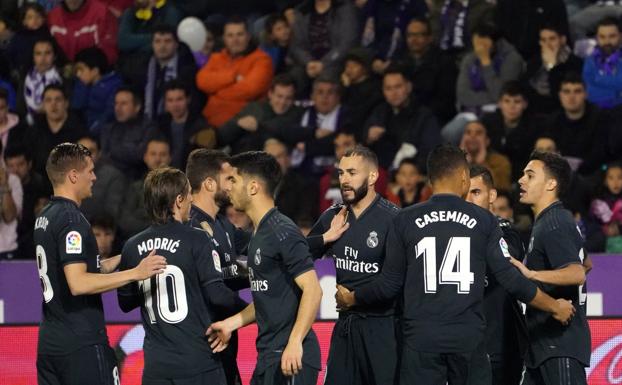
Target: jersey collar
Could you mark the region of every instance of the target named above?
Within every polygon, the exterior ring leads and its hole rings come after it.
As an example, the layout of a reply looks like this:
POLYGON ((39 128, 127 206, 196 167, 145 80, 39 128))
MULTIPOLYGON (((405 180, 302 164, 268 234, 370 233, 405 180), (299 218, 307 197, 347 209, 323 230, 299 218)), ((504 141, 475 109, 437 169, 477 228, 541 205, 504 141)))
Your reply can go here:
POLYGON ((369 205, 369 206, 364 209, 358 217, 355 216, 353 211, 350 205, 347 206, 347 209, 351 215, 352 219, 357 221, 363 218, 363 216, 367 214, 377 203, 380 200, 381 196, 380 194, 376 193, 376 197, 374 199, 369 205))
POLYGON ((208 221, 208 223, 213 224, 215 221, 215 219, 211 217, 211 216, 201 209, 193 204, 192 206, 191 204, 191 210, 198 214, 201 218, 199 219, 203 220, 204 219, 208 221))
POLYGON ((557 208, 562 208, 562 202, 559 200, 552 203, 543 210, 540 213, 536 219, 537 222, 540 218, 544 217, 545 214, 557 208))
POLYGON ((53 201, 66 202, 72 204, 76 209, 80 209, 79 208, 76 202, 70 199, 64 197, 58 196, 52 196, 51 199, 53 201))
POLYGON ((275 213, 279 210, 278 209, 275 205, 275 207, 271 208, 261 219, 254 232, 256 233, 261 227, 264 223, 266 221, 275 213))

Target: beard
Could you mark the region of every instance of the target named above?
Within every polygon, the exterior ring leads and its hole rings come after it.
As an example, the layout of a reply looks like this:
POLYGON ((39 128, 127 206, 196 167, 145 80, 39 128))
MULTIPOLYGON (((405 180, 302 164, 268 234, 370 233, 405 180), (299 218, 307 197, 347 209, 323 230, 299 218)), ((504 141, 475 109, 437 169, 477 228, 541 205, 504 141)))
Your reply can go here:
POLYGON ((343 202, 349 205, 352 205, 357 203, 361 200, 367 195, 369 187, 368 184, 368 178, 365 179, 361 186, 357 188, 354 188, 350 186, 345 187, 341 187, 341 193, 343 202), (353 191, 354 195, 350 200, 345 197, 345 190, 353 191))
POLYGON ((218 207, 221 208, 228 206, 231 202, 229 197, 228 194, 224 191, 219 189, 216 193, 214 197, 215 202, 218 207))

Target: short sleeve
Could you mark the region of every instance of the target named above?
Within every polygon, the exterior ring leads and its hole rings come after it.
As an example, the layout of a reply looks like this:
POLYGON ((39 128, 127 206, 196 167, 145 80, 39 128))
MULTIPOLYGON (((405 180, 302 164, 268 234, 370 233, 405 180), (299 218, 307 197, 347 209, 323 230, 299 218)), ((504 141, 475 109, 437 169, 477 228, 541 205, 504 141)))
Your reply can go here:
MULTIPOLYGON (((218 252, 212 247, 212 243, 209 239, 205 239, 203 242, 199 243, 201 245, 198 250, 197 255, 195 255, 195 263, 199 278, 199 282, 202 287, 217 281, 222 281, 222 269, 218 252)), ((204 237, 209 237, 206 233, 204 237)))
POLYGON ((70 212, 66 225, 63 227, 58 236, 59 254, 61 264, 65 265, 73 263, 87 263, 89 257, 96 257, 87 255, 88 251, 89 251, 86 244, 86 239, 92 231, 87 222, 79 215, 70 212))
MULTIPOLYGON (((126 243, 123 248, 121 253, 121 257, 118 268, 119 271, 123 271, 128 270, 135 267, 135 258, 131 251, 135 248, 130 247, 129 243, 126 243)), ((132 297, 139 294, 138 289, 138 285, 136 282, 132 282, 117 289, 118 296, 132 297)))
POLYGON ((314 268, 308 244, 305 238, 299 230, 293 226, 286 226, 283 230, 282 237, 278 243, 280 252, 286 269, 294 278, 314 268))
POLYGON ((560 269, 570 264, 577 263, 581 263, 580 253, 582 247, 580 239, 581 239, 577 229, 571 226, 563 226, 550 231, 542 243, 544 248, 546 257, 552 269, 560 269))

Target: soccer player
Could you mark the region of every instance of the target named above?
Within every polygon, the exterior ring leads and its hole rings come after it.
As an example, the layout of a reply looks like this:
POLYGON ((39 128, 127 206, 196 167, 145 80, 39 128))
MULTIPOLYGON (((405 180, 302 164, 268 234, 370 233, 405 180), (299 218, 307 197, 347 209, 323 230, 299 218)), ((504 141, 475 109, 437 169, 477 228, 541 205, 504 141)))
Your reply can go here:
POLYGON ((143 280, 164 270, 167 261, 161 256, 151 256, 127 271, 105 274, 115 270, 120 260, 119 256, 100 261, 95 237, 88 222, 78 209, 82 200, 91 196, 91 188, 95 180, 94 167, 90 152, 80 144, 62 143, 53 148, 47 160, 46 170, 55 194, 35 222, 34 239, 38 269, 43 291, 43 318, 39 330, 37 365, 38 385, 81 385, 85 384, 108 385, 119 384, 119 374, 113 352, 108 343, 100 293, 118 288, 133 281, 143 280))
POLYGON ((257 385, 278 385, 282 384, 315 385, 320 367, 320 351, 316 335, 311 329, 320 304, 322 293, 306 240, 292 220, 281 214, 274 205, 274 191, 281 177, 281 170, 276 160, 265 152, 245 152, 232 157, 229 162, 233 168, 230 198, 234 207, 245 212, 252 219, 255 229, 248 248, 249 252, 248 268, 254 302, 241 312, 220 322, 214 323, 208 331, 214 351, 221 351, 226 345, 232 332, 256 320, 258 325, 258 335, 256 343, 259 358, 250 384, 257 385))
MULTIPOLYGON (((389 233, 386 259, 381 274, 371 283, 351 292, 339 286, 337 298, 341 307, 379 304, 395 298, 403 290, 403 348, 401 357, 400 384, 453 385, 467 383, 469 377, 475 373, 474 366, 488 363, 480 357, 485 354, 485 322, 482 307, 486 267, 505 289, 522 301, 550 312, 559 322, 567 322, 575 310, 567 300, 554 300, 521 275, 508 261, 509 256, 497 220, 490 212, 463 200, 470 187, 469 167, 463 152, 454 146, 439 146, 429 153, 427 170, 434 194, 429 201, 404 209, 394 219, 394 230, 389 233)), ((488 377, 477 383, 490 382, 490 369, 488 365, 488 377)))
MULTIPOLYGON (((227 286, 233 290, 238 290, 249 287, 248 275, 236 261, 246 247, 250 238, 250 234, 237 228, 219 211, 230 203, 227 192, 230 188, 230 177, 232 170, 226 154, 218 150, 197 149, 190 154, 187 161, 186 174, 189 180, 192 192, 193 201, 190 213, 190 222, 191 226, 205 230, 209 234, 215 251, 219 257, 219 261, 224 281, 227 286)), ((238 344, 237 333, 234 333, 228 347, 222 353, 222 359, 228 385, 234 385, 241 382, 237 361, 238 344)), ((236 313, 241 309, 216 309, 215 320, 222 320, 236 313)))
POLYGON ((219 257, 215 253, 204 231, 195 229, 183 223, 188 221, 192 199, 189 181, 181 170, 165 167, 150 171, 145 180, 144 191, 145 207, 152 222, 151 226, 128 240, 123 248, 120 266, 121 271, 137 265, 147 256, 157 251, 166 257, 168 262, 166 269, 155 277, 125 286, 118 291, 119 305, 126 313, 139 305, 145 331, 143 385, 226 385, 226 380, 220 359, 214 355, 204 335, 212 321, 211 315, 215 307, 234 307, 243 308, 247 305, 223 283, 219 257))
POLYGON ((547 314, 537 309, 528 309, 526 315, 529 333, 529 349, 526 361, 527 369, 523 385, 541 385, 566 384, 576 385, 587 384, 584 368, 590 365, 590 332, 586 317, 586 301, 585 274, 591 266, 584 251, 582 238, 571 213, 565 209, 559 199, 569 184, 571 171, 567 161, 557 154, 534 151, 531 156, 522 176, 519 180, 520 192, 520 202, 531 206, 536 219, 532 231, 526 259, 526 267, 518 261, 511 262, 519 267, 525 276, 536 282, 540 288, 554 298, 569 298, 577 309, 576 316, 566 325, 548 322, 547 314))
MULTIPOLYGON (((492 368, 492 385, 516 385, 520 383, 527 340, 527 330, 524 316, 521 308, 517 301, 512 298, 495 279, 491 274, 487 274, 484 295, 484 312, 486 319, 486 348, 492 368)), ((470 188, 466 198, 467 201, 492 212, 492 205, 497 197, 497 191, 494 187, 493 175, 486 167, 479 165, 470 165, 470 188)), ((508 220, 497 217, 509 255, 522 262, 525 253, 523 244, 519 235, 508 220)), ((472 385, 480 385, 473 381, 472 385)))
MULTIPOLYGON (((344 205, 335 205, 323 213, 310 232, 308 239, 313 256, 318 259, 325 255, 331 256, 335 259, 337 283, 353 291, 369 282, 381 271, 385 256, 387 235, 399 208, 376 193, 374 186, 378 178, 378 161, 375 154, 367 148, 358 146, 345 153, 337 166, 344 205)), ((333 331, 324 385, 361 385, 382 384, 393 385, 398 365, 398 350, 395 329, 395 301, 390 301, 375 306, 356 306, 341 312, 333 331)))

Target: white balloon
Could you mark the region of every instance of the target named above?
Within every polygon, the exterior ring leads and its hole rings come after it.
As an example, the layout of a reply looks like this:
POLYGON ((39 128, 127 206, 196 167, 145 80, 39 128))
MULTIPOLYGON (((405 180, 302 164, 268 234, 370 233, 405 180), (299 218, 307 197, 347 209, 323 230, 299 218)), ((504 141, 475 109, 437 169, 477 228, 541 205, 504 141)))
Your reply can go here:
POLYGON ((180 22, 177 29, 177 33, 179 40, 187 44, 193 52, 200 51, 204 46, 207 35, 207 31, 202 21, 195 17, 187 17, 180 22))

